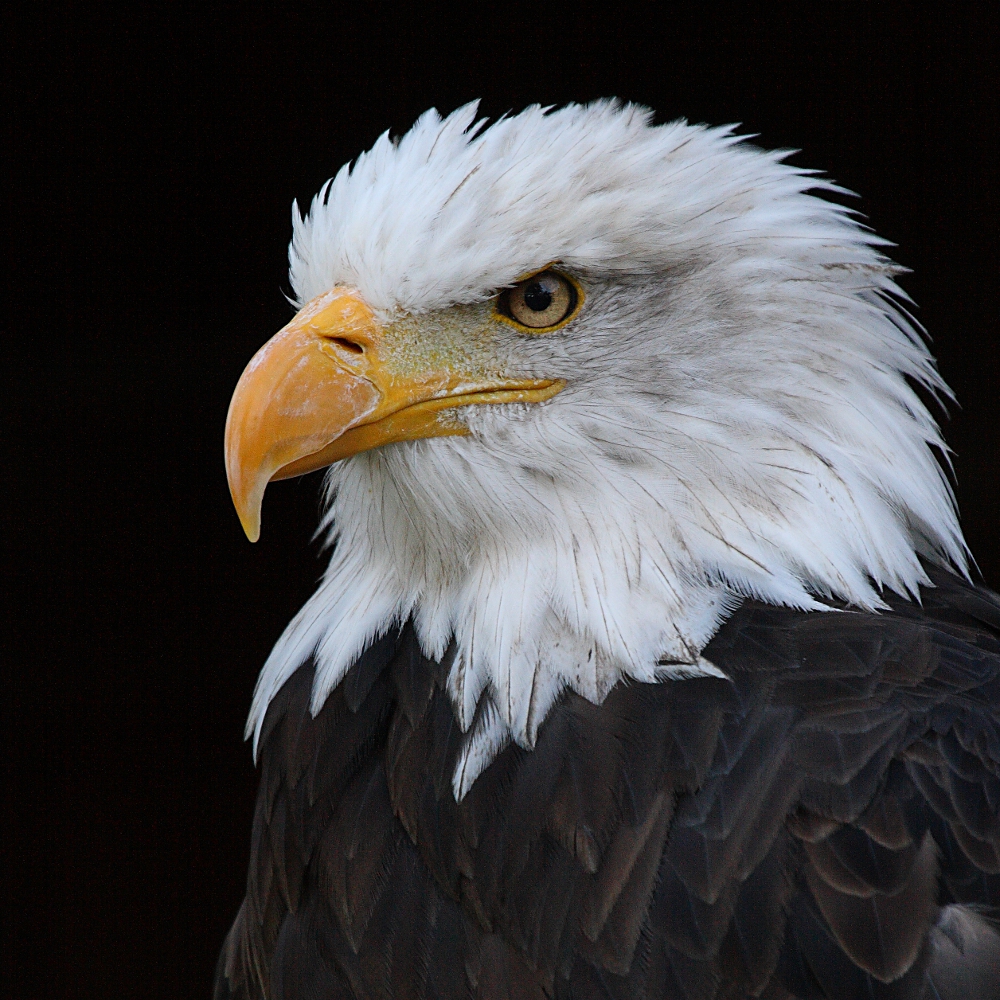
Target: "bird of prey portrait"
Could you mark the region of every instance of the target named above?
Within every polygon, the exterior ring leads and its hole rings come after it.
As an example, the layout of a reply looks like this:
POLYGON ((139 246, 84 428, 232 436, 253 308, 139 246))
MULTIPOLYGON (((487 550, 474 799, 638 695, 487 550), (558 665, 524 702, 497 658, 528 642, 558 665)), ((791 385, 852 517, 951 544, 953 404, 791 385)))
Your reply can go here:
POLYGON ((473 103, 444 118, 430 110, 400 139, 385 135, 323 187, 304 217, 294 208, 289 272, 297 314, 250 361, 232 396, 224 441, 231 494, 249 539, 257 539, 267 483, 327 467, 322 524, 331 559, 317 590, 288 626, 260 673, 246 729, 261 773, 245 897, 218 959, 216 998, 309 998, 803 1000, 987 1000, 1000 994, 1000 598, 972 581, 934 408, 949 397, 880 238, 858 221, 833 182, 752 145, 728 128, 654 123, 648 109, 609 101, 511 114, 486 127, 473 103))

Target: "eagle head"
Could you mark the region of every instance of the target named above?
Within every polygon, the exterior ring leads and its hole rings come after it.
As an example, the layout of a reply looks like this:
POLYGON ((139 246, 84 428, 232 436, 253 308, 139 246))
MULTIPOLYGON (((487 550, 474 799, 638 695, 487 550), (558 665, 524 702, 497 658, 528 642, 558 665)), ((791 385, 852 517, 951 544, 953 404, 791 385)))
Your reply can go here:
POLYGON ((553 110, 534 107, 485 127, 472 103, 443 119, 432 109, 397 141, 387 135, 323 186, 304 218, 294 209, 289 273, 299 312, 252 360, 235 391, 225 433, 232 495, 249 536, 256 539, 267 482, 327 466, 325 526, 333 554, 323 582, 279 640, 259 680, 247 732, 259 734, 266 706, 283 682, 310 656, 315 659, 314 713, 368 644, 410 619, 427 656, 446 661, 449 695, 468 744, 454 784, 459 797, 509 739, 530 748, 550 706, 568 688, 598 703, 618 680, 719 673, 700 653, 724 618, 746 597, 803 609, 829 609, 831 600, 877 610, 882 587, 912 596, 927 579, 920 559, 967 566, 950 485, 934 451, 946 452, 935 421, 913 387, 947 394, 894 279, 899 271, 851 210, 820 196, 841 189, 722 128, 652 123, 648 109, 605 101, 553 110))

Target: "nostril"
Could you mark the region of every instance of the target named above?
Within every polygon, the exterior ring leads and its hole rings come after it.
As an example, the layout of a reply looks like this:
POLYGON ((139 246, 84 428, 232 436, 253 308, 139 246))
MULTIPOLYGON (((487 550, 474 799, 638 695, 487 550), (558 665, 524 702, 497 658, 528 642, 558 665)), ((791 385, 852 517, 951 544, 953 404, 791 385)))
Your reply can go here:
POLYGON ((328 338, 340 347, 354 354, 364 354, 364 347, 356 342, 340 337, 328 338))

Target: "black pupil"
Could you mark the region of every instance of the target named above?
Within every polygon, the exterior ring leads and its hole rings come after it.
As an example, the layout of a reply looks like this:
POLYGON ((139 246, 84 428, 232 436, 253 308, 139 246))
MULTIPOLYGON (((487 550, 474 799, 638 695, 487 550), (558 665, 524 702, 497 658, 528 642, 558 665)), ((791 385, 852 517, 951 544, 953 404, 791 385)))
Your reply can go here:
POLYGON ((523 297, 525 303, 530 310, 537 312, 541 312, 546 310, 552 303, 552 293, 540 281, 535 281, 525 287, 523 297))

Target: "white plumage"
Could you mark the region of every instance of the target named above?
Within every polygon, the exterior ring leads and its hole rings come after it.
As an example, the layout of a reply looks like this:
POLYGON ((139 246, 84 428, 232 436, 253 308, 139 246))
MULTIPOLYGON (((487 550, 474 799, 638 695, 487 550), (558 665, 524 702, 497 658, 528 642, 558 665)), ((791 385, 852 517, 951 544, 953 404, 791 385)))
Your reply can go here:
POLYGON ((468 729, 485 697, 453 786, 460 797, 508 739, 529 747, 554 700, 566 686, 599 703, 622 675, 644 681, 714 671, 699 654, 729 612, 746 596, 803 609, 825 609, 830 599, 877 610, 883 586, 911 596, 927 581, 918 556, 966 570, 966 554, 948 482, 932 450, 946 451, 934 420, 910 384, 947 394, 893 279, 899 270, 849 210, 816 196, 839 188, 721 129, 674 123, 653 128, 644 109, 604 102, 549 111, 535 107, 483 129, 472 103, 443 120, 431 110, 398 142, 385 136, 323 188, 304 220, 295 212, 289 274, 300 305, 336 285, 354 287, 382 321, 469 339, 479 361, 499 374, 565 379, 567 388, 544 404, 470 407, 455 411, 472 434, 391 445, 338 462, 329 472, 326 529, 334 553, 322 584, 287 629, 261 673, 247 729, 257 735, 274 692, 313 653, 317 661, 314 713, 367 644, 412 615, 425 653, 436 660, 454 643, 448 686, 460 725, 468 729), (479 335, 490 298, 521 276, 555 261, 587 291, 580 316, 554 334, 535 338, 506 329, 487 343, 479 335))

